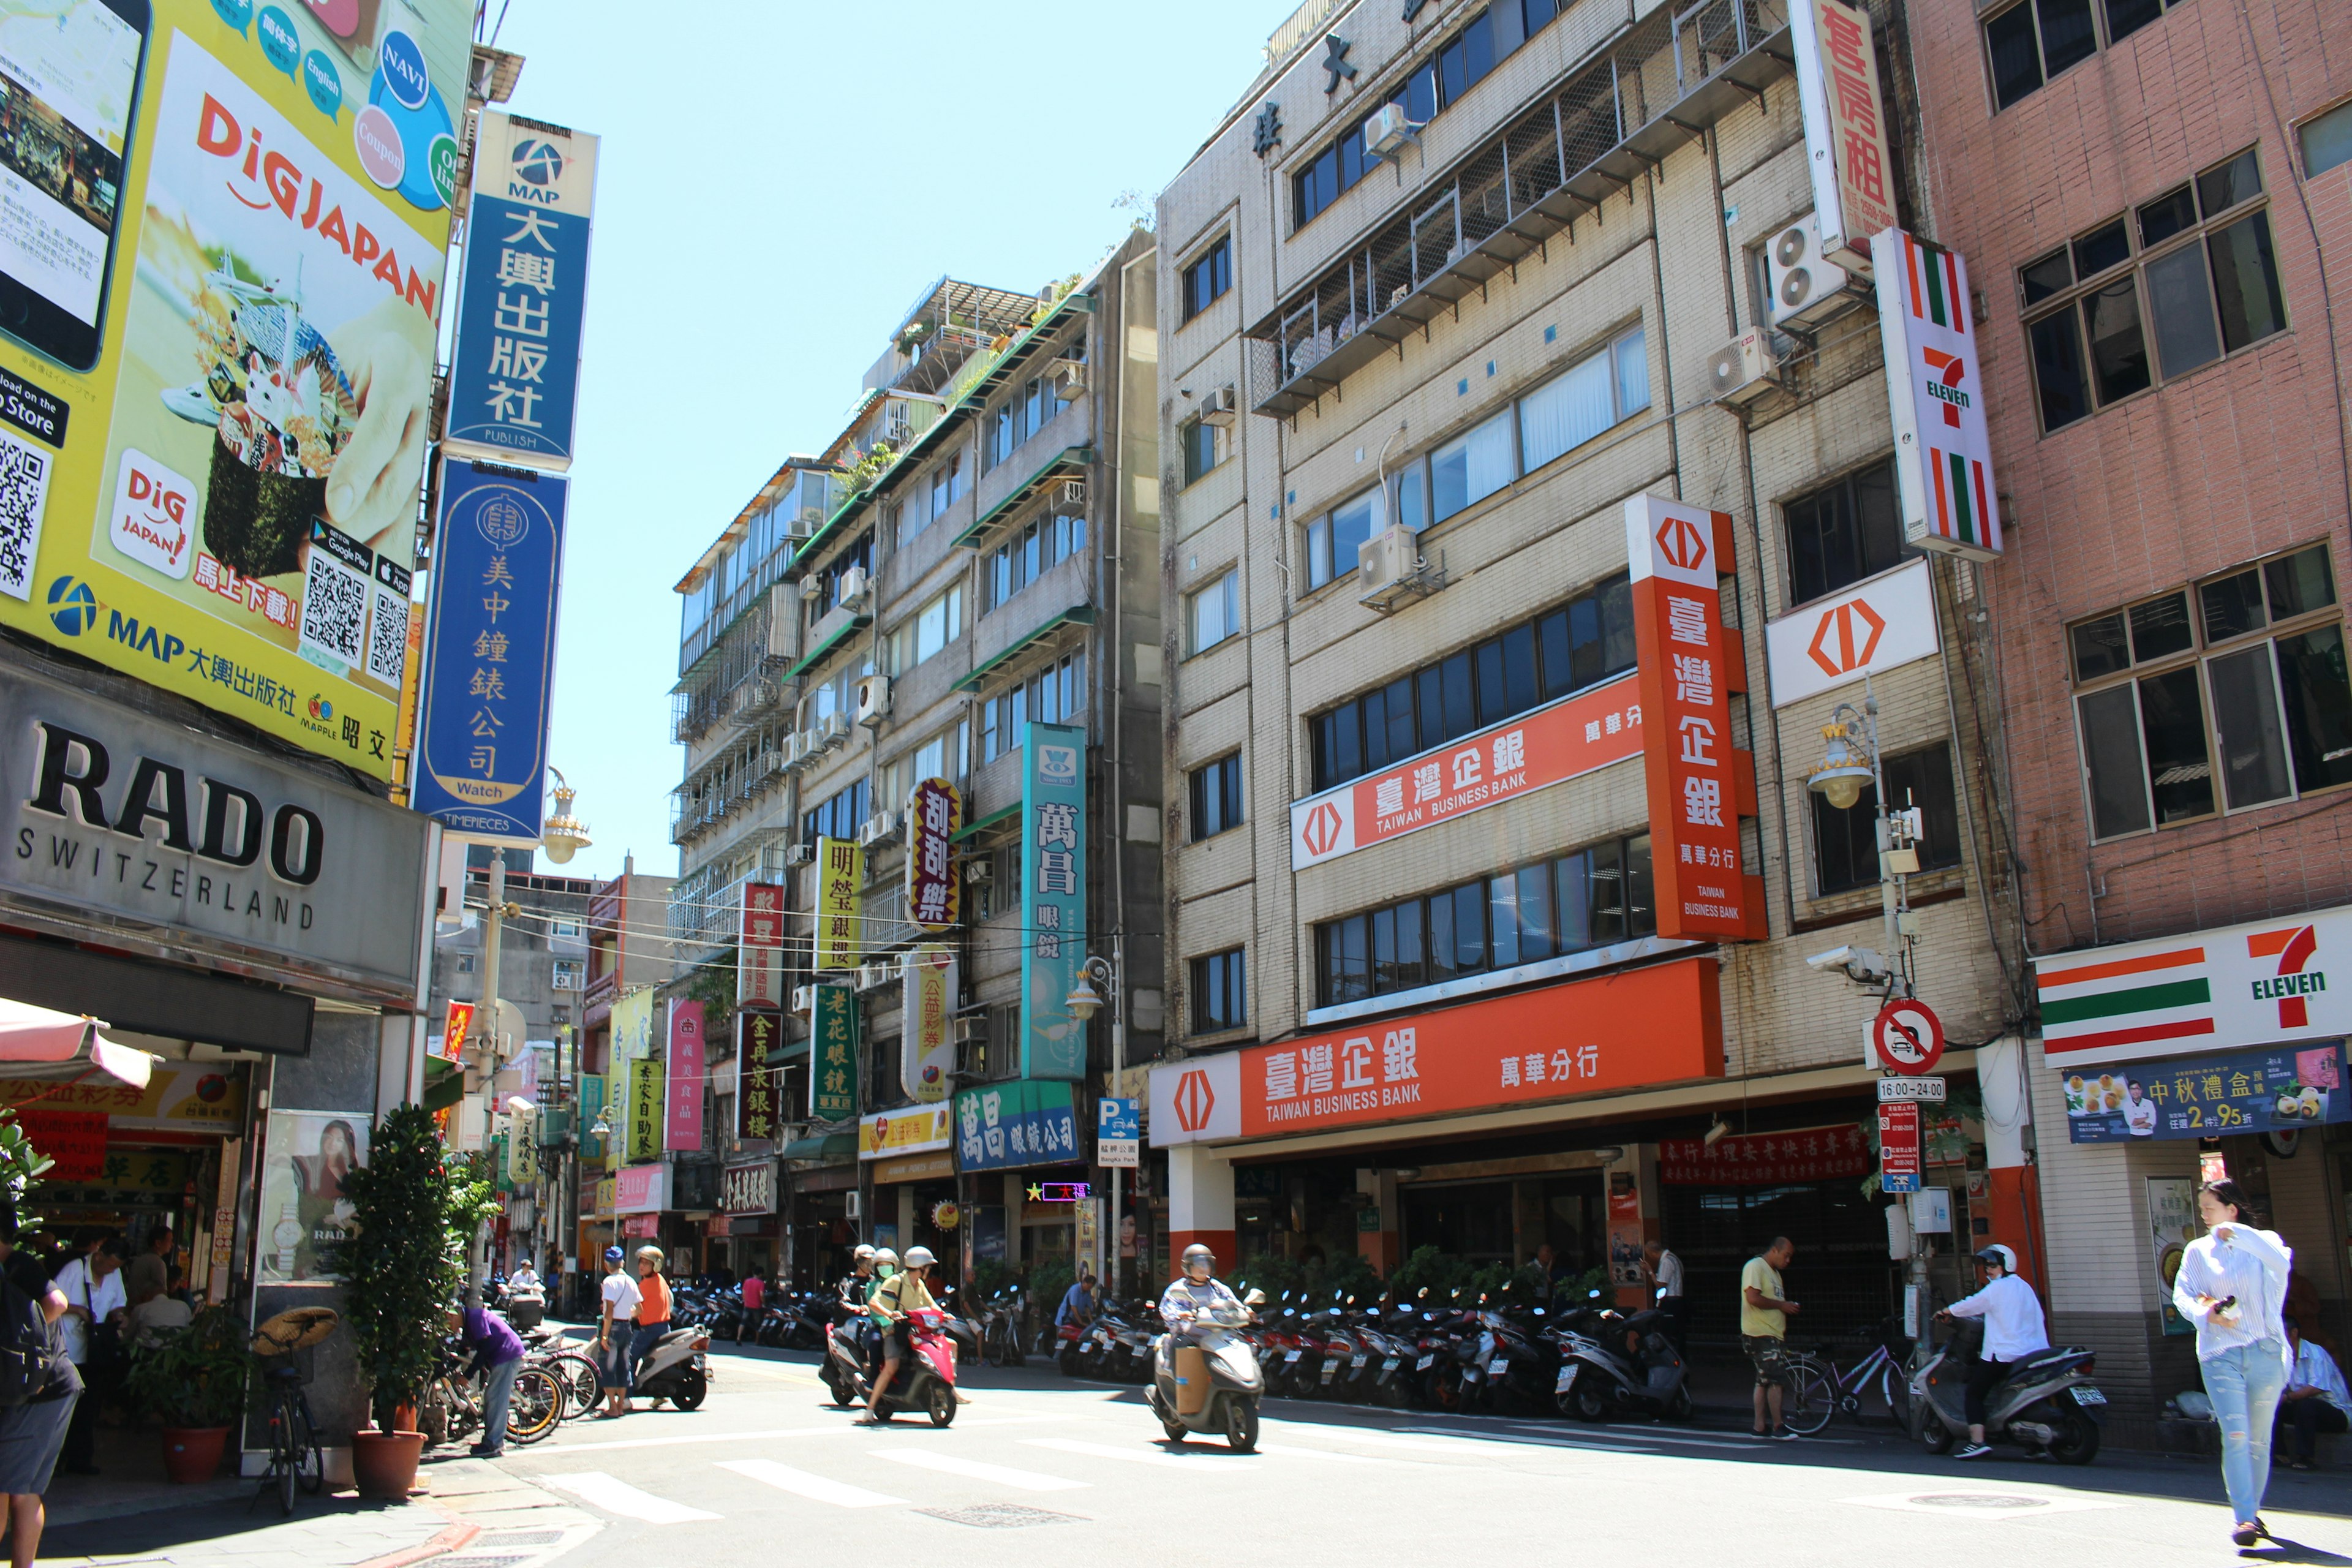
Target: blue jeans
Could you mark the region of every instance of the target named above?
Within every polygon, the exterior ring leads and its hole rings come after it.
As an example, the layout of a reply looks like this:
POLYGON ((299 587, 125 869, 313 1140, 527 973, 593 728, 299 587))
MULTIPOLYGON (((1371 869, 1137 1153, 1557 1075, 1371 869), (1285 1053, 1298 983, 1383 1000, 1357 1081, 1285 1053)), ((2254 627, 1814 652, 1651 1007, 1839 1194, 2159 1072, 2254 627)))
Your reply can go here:
POLYGON ((522 1361, 519 1358, 490 1366, 486 1372, 485 1420, 482 1439, 477 1447, 482 1457, 497 1457, 502 1453, 507 1434, 512 1391, 522 1361))
POLYGON ((2252 1346, 2235 1346, 2200 1363, 2202 1379, 2221 1434, 2223 1479, 2235 1521, 2243 1525, 2257 1519, 2270 1473, 2273 1420, 2286 1374, 2285 1350, 2280 1340, 2264 1340, 2252 1346))
POLYGON ((627 1363, 633 1389, 636 1370, 650 1353, 662 1337, 669 1331, 670 1324, 665 1321, 636 1324, 628 1344, 627 1363))

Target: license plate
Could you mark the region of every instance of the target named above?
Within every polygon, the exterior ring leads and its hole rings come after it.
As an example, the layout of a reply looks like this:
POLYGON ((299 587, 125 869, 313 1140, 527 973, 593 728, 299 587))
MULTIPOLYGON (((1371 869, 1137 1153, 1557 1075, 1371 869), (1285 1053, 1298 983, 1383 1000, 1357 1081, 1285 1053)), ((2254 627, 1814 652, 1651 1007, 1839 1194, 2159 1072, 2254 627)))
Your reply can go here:
POLYGON ((1284 1358, 1286 1363, 1294 1363, 1299 1360, 1302 1354, 1302 1351, 1294 1349, 1286 1352, 1284 1358))
POLYGON ((1336 1362, 1326 1362, 1320 1370, 1320 1381, 1327 1384, 1331 1382, 1339 1367, 1336 1362))
POLYGON ((1434 1357, 1433 1353, 1426 1353, 1420 1356, 1415 1363, 1415 1371, 1422 1371, 1429 1369, 1433 1363, 1434 1357))
POLYGON ((1509 1363, 1507 1358, 1497 1357, 1489 1363, 1487 1372, 1490 1376, 1501 1376, 1507 1373, 1509 1363))
POLYGON ((2105 1405, 2107 1402, 2103 1393, 2095 1387, 2084 1385, 2077 1385, 2072 1391, 2074 1400, 2080 1405, 2105 1405))
POLYGON ((1383 1372, 1391 1372, 1396 1369, 1400 1363, 1400 1358, 1392 1356, 1385 1358, 1382 1363, 1383 1372))
POLYGON ((1360 1369, 1367 1364, 1370 1358, 1368 1354, 1360 1352, 1356 1354, 1351 1358, 1350 1364, 1351 1368, 1360 1369))

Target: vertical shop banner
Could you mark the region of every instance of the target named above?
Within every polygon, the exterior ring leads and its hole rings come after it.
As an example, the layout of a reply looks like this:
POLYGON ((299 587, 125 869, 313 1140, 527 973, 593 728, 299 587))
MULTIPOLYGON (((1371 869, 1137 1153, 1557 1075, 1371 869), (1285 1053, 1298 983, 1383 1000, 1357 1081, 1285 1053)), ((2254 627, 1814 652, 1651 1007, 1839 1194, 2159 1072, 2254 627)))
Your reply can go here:
POLYGON ((1762 881, 1741 865, 1739 817, 1755 815, 1753 758, 1733 747, 1727 703, 1735 666, 1721 621, 1718 571, 1731 540, 1731 518, 1667 498, 1646 494, 1627 499, 1624 510, 1631 568, 1658 934, 1663 937, 1741 940, 1763 934, 1762 881))
POLYGON ((441 1048, 438 1054, 446 1061, 462 1062, 465 1044, 470 1033, 477 1006, 475 1003, 452 1000, 447 1004, 441 1048))
POLYGON ((596 136, 484 109, 475 136, 465 264, 450 386, 446 446, 455 451, 563 472, 572 461, 581 338, 585 300, 598 142, 596 136))
POLYGON ((607 1169, 618 1171, 631 1150, 640 1147, 633 1131, 635 1092, 634 1064, 650 1054, 655 994, 649 987, 625 994, 613 1004, 608 1054, 610 1124, 613 1131, 606 1144, 607 1169))
POLYGON ((540 1173, 537 1157, 538 1129, 536 1113, 518 1110, 509 1116, 506 1150, 505 1173, 509 1183, 518 1187, 536 1183, 540 1173))
POLYGON ((257 1215, 261 1241, 258 1277, 268 1283, 336 1279, 332 1249, 348 1237, 354 1209, 343 1192, 343 1180, 352 1169, 364 1164, 373 1118, 369 1111, 327 1112, 268 1110, 257 1215))
POLYGON ((664 1062, 647 1056, 629 1064, 630 1102, 626 1133, 625 1162, 633 1163, 658 1160, 662 1152, 665 1098, 664 1062))
POLYGON ((929 934, 950 929, 960 918, 960 890, 953 860, 953 837, 962 825, 962 804, 960 793, 947 779, 931 778, 916 784, 908 802, 908 847, 906 860, 908 919, 929 934))
POLYGON ((471 7, 454 0, 360 8, 345 38, 300 5, 255 9, 248 0, 50 0, 0 7, 0 71, 5 72, 0 270, 12 280, 0 347, 0 623, 165 689, 377 779, 392 777, 410 586, 456 148, 450 105, 464 103, 471 7))
POLYGON ((1087 929, 1085 731, 1082 728, 1030 722, 1024 738, 1022 812, 1025 940, 1022 948, 1019 1070, 1024 1079, 1078 1079, 1086 1076, 1087 1030, 1066 1005, 1087 958, 1087 929))
POLYGON ((739 923, 737 1003, 740 1007, 780 1010, 783 1004, 784 966, 783 954, 784 890, 781 884, 745 883, 739 923))
POLYGON ((860 1014, 855 992, 847 985, 818 984, 814 989, 812 1028, 811 1119, 822 1121, 840 1121, 856 1115, 857 1048, 860 1014))
POLYGON ((816 874, 818 886, 814 966, 819 971, 856 968, 861 951, 859 893, 864 882, 864 855, 862 847, 851 840, 820 837, 817 842, 816 874))
POLYGON ((1987 383, 1978 353, 1966 263, 1960 254, 1922 241, 1891 226, 1874 237, 1875 282, 1906 541, 1916 546, 1990 563, 2002 557, 2003 541, 1986 409, 1987 383))
POLYGON ((565 481, 556 478, 452 461, 444 467, 439 528, 436 539, 412 806, 473 839, 533 845, 541 838, 545 796, 546 748, 562 566, 565 481))
POLYGON ((782 1120, 781 1089, 782 1069, 770 1058, 782 1039, 781 1016, 775 1013, 741 1010, 736 1014, 737 1043, 735 1071, 736 1138, 740 1141, 775 1139, 782 1120))
POLYGON ((600 1161, 604 1157, 606 1138, 593 1133, 593 1129, 604 1111, 606 1098, 606 1078, 600 1074, 584 1074, 580 1077, 579 1133, 583 1157, 591 1161, 600 1161))
POLYGON ((1872 267, 1871 237, 1895 224, 1894 168, 1885 125, 1871 25, 1866 8, 1843 0, 1799 0, 1790 10, 1790 34, 1814 202, 1824 253, 1832 260, 1864 272, 1872 267))
POLYGON ((919 1103, 943 1101, 949 1095, 955 1064, 951 1024, 959 989, 957 959, 951 948, 924 944, 903 958, 903 1012, 900 1075, 903 1090, 919 1103))
POLYGON ((2194 1334, 2196 1326, 2180 1313, 2173 1301, 2173 1287, 2188 1245, 2203 1230, 2196 1205, 2197 1181, 2187 1177, 2148 1177, 2144 1179, 2149 1227, 2150 1258, 2163 1332, 2168 1336, 2194 1334))
POLYGON ((668 1005, 667 1120, 663 1147, 670 1152, 698 1152, 703 1148, 703 1111, 705 1065, 705 1008, 699 1001, 673 1001, 668 1005))

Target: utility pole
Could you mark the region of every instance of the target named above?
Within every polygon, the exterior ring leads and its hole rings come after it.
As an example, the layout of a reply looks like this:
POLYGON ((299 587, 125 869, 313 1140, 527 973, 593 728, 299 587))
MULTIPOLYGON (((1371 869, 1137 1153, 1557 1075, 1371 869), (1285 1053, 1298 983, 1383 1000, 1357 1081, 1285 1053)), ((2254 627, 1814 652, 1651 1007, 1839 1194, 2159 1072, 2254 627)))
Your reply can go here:
MULTIPOLYGON (((482 998, 476 1010, 473 1043, 478 1058, 466 1063, 469 1095, 483 1095, 487 1129, 488 1106, 495 1100, 494 1079, 499 1067, 499 992, 503 920, 506 910, 506 865, 503 848, 491 847, 487 904, 482 926, 484 950, 482 998)), ((488 1221, 479 1224, 472 1247, 468 1271, 467 1303, 477 1308, 482 1304, 482 1286, 488 1276, 488 1221)))

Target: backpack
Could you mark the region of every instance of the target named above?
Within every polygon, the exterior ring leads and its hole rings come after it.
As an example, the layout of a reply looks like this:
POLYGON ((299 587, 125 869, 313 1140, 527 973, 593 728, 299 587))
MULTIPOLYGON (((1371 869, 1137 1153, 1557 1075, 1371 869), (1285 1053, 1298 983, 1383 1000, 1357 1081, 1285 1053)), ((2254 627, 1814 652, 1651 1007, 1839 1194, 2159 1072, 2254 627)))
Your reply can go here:
POLYGON ((22 1290, 14 1280, 0 1277, 0 1408, 21 1406, 46 1392, 49 1381, 52 1353, 51 1327, 40 1300, 22 1290))

